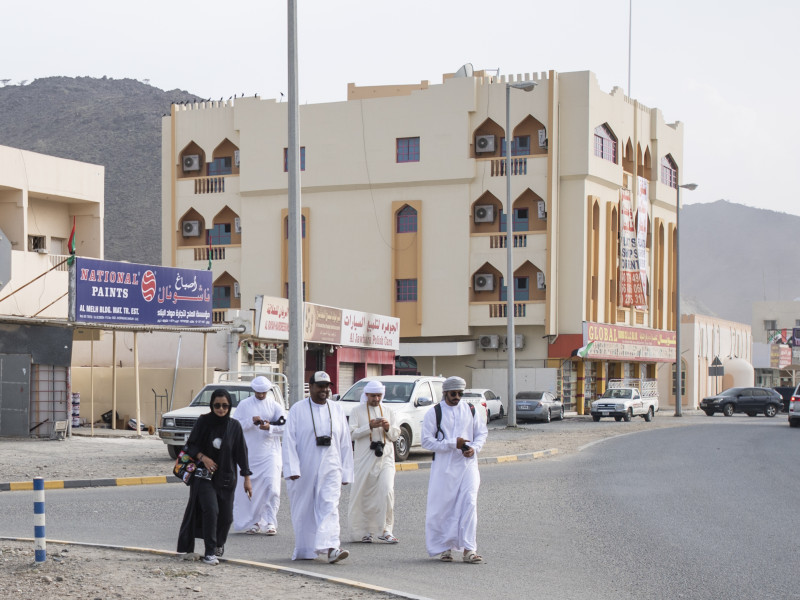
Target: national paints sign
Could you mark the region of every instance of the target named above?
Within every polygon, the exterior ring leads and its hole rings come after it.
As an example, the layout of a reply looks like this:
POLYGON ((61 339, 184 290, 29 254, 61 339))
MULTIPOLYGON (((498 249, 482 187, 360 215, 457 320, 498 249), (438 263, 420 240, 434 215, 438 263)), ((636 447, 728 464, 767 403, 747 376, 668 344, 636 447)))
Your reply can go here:
POLYGON ((209 327, 212 323, 212 306, 213 284, 211 271, 155 266, 76 257, 71 276, 70 321, 118 324, 145 325, 163 325, 189 327, 209 327))

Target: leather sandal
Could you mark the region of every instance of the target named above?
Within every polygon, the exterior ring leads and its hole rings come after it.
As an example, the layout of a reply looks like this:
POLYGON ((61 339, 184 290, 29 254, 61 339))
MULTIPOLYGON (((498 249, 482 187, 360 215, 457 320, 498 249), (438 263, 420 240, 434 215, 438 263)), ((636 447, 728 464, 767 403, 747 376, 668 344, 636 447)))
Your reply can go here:
POLYGON ((465 551, 463 556, 463 560, 465 563, 474 564, 483 563, 483 558, 474 551, 465 551))
POLYGON ((451 550, 447 550, 443 552, 442 551, 440 558, 441 561, 446 562, 452 562, 453 560, 451 550))

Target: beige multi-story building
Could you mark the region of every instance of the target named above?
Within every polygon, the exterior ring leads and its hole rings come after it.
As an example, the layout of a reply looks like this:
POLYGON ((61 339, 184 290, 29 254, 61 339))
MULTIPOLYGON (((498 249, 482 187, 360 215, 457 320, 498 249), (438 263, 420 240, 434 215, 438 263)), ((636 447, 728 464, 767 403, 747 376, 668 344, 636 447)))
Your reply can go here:
POLYGON ((0 384, 4 390, 15 392, 0 394, 0 436, 49 436, 56 421, 66 422, 71 413, 70 370, 73 331, 67 322, 68 300, 68 243, 73 230, 76 254, 96 258, 103 258, 103 225, 104 167, 0 146, 0 384))
MULTIPOLYGON (((506 281, 513 278, 517 389, 553 388, 578 412, 614 377, 658 377, 667 396, 674 351, 675 211, 683 142, 682 123, 667 124, 660 110, 641 105, 618 89, 603 92, 592 72, 526 74, 499 78, 465 69, 455 76, 446 75, 441 83, 375 87, 348 86, 346 101, 300 106, 300 130, 303 237, 303 285, 305 301, 400 317, 400 353, 414 356, 422 373, 460 374, 476 387, 506 388, 506 281), (513 274, 506 273, 507 184, 510 180, 513 232, 513 274), (505 130, 507 87, 527 80, 538 84, 532 91, 510 88, 510 133, 505 130), (504 159, 505 134, 511 138, 510 169, 504 159)), ((287 296, 287 104, 254 97, 176 106, 162 122, 163 264, 174 266, 213 266, 217 321, 225 321, 226 311, 254 309, 256 296, 287 296)), ((337 348, 316 348, 305 360, 337 370, 337 348)))

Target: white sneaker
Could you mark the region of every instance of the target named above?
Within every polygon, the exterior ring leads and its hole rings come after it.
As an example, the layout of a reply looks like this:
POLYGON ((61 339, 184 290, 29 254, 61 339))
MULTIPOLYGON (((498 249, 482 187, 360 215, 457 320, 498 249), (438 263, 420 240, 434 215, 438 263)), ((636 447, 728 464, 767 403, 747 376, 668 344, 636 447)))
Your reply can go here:
POLYGON ((335 549, 329 549, 328 554, 328 563, 335 563, 341 561, 349 556, 349 551, 341 548, 335 549))
POLYGON ((218 558, 214 555, 207 555, 202 558, 202 562, 206 564, 215 566, 219 564, 219 562, 218 558))

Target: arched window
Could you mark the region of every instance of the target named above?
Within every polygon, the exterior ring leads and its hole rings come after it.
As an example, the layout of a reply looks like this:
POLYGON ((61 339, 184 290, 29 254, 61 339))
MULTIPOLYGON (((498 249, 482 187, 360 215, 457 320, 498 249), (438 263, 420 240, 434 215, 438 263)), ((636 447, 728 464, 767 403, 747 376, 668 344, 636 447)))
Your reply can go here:
POLYGON ((594 136, 594 151, 595 155, 616 164, 617 162, 617 139, 605 123, 595 129, 594 136))
POLYGON ((396 232, 400 233, 417 232, 417 211, 409 205, 405 205, 397 214, 396 221, 396 232))
POLYGON ((661 160, 661 182, 672 188, 677 188, 677 167, 674 161, 670 155, 666 155, 661 160))

